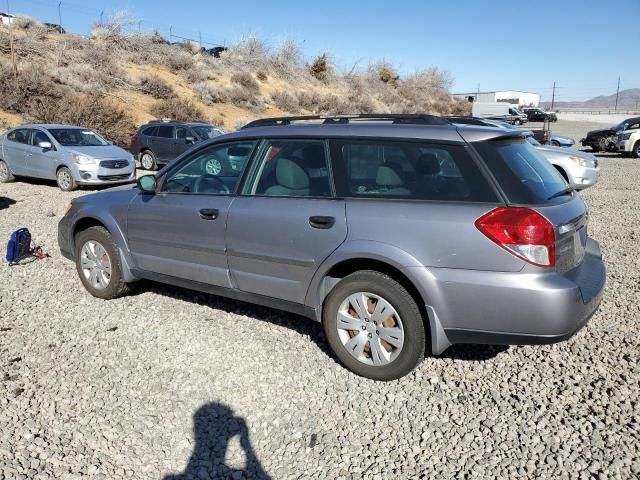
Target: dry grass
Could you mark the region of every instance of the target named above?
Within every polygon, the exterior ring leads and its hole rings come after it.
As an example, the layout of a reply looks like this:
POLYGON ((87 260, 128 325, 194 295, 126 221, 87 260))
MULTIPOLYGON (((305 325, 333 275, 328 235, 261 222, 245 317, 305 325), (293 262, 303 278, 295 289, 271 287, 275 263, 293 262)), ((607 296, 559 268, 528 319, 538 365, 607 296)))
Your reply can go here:
POLYGON ((140 80, 140 91, 157 99, 170 99, 175 93, 172 87, 163 79, 156 75, 145 75, 140 80))
POLYGON ((168 118, 178 120, 190 121, 203 119, 205 115, 204 111, 197 105, 191 101, 175 98, 174 99, 160 100, 151 106, 150 113, 159 118, 168 118))

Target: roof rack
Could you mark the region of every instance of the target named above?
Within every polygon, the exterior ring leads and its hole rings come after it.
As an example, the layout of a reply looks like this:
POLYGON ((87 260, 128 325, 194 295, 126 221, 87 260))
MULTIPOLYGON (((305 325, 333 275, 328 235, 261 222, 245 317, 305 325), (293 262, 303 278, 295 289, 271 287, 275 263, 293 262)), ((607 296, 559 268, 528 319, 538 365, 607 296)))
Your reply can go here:
POLYGON ((146 123, 151 124, 173 123, 180 124, 202 123, 209 123, 203 120, 191 120, 187 121, 183 120, 176 120, 169 118, 164 118, 162 119, 155 119, 148 122, 146 123))
POLYGON ((321 120, 323 124, 347 124, 354 120, 385 120, 390 121, 395 124, 434 125, 448 125, 452 123, 443 117, 426 114, 347 114, 345 115, 321 115, 299 116, 279 117, 260 119, 253 121, 242 127, 242 129, 270 126, 280 126, 291 125, 292 122, 304 121, 321 120))

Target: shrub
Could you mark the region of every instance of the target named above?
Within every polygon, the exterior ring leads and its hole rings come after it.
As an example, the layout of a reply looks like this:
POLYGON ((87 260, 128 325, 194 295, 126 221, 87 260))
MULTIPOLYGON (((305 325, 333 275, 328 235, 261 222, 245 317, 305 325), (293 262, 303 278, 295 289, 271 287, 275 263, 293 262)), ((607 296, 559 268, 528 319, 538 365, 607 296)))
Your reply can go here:
POLYGON ((193 89, 194 92, 203 104, 210 106, 214 104, 223 102, 224 100, 223 96, 219 90, 215 87, 205 82, 194 84, 193 89))
POLYGON ((309 67, 309 71, 312 76, 317 79, 323 81, 327 80, 332 69, 329 59, 328 55, 325 53, 316 58, 313 62, 309 67))
POLYGON ((225 120, 223 116, 221 115, 214 115, 209 117, 209 123, 210 123, 215 126, 222 128, 224 128, 225 124, 225 120))
POLYGON ((0 76, 3 80, 0 83, 0 109, 18 113, 26 113, 30 112, 34 104, 42 97, 49 97, 58 99, 64 95, 65 91, 55 80, 42 69, 29 65, 25 68, 19 70, 17 79, 9 65, 0 64, 0 76))
POLYGON ((288 92, 284 91, 278 91, 271 95, 271 99, 276 107, 281 110, 285 112, 294 113, 298 113, 300 109, 300 105, 298 100, 296 96, 288 92))
POLYGON ((250 73, 246 72, 235 72, 231 77, 231 82, 232 82, 254 92, 255 93, 259 93, 260 89, 260 86, 250 73))
POLYGON ((242 116, 237 119, 234 126, 236 130, 238 130, 248 124, 252 119, 242 116))
POLYGON ((391 65, 385 62, 377 65, 377 75, 379 80, 384 83, 392 86, 397 87, 399 83, 400 78, 391 65))
POLYGON ((203 110, 191 101, 185 100, 178 98, 174 98, 166 100, 159 100, 150 108, 150 113, 158 118, 170 118, 176 120, 196 120, 204 118, 204 114, 203 110))
POLYGON ((264 104, 258 97, 253 89, 238 85, 232 85, 231 87, 225 90, 225 97, 229 102, 238 107, 246 109, 256 113, 261 113, 264 109, 264 104))
POLYGON ((141 78, 140 83, 140 90, 144 93, 152 96, 157 99, 166 99, 171 98, 174 94, 173 88, 163 79, 156 75, 149 75, 141 78))
POLYGON ((302 65, 302 53, 299 45, 292 40, 284 40, 279 46, 275 53, 271 56, 270 61, 272 67, 283 79, 291 78, 295 73, 301 69, 302 65))
POLYGON ((321 95, 314 91, 308 91, 304 90, 297 93, 297 97, 298 103, 301 108, 313 112, 317 112, 318 108, 321 101, 321 95))
POLYGON ((121 107, 111 100, 97 95, 85 95, 67 94, 59 99, 52 97, 40 97, 32 106, 28 116, 33 121, 41 123, 58 123, 76 125, 94 129, 103 134, 120 146, 127 146, 131 135, 135 130, 135 125, 131 116, 121 107))
POLYGON ((265 82, 268 80, 268 76, 267 75, 263 70, 259 70, 256 74, 257 79, 261 81, 261 82, 265 82))

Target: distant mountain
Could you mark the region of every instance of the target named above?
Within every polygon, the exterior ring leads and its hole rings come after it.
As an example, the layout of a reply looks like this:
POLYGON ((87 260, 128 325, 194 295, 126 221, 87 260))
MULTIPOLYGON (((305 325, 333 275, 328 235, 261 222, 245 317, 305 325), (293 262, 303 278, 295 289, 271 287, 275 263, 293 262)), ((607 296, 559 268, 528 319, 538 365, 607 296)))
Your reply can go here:
MULTIPOLYGON (((613 108, 615 105, 616 93, 606 96, 598 96, 586 101, 562 102, 555 102, 553 107, 558 109, 567 108, 602 109, 613 108)), ((640 88, 631 88, 619 92, 618 105, 618 110, 636 110, 640 109, 640 88)), ((542 106, 546 108, 550 108, 551 102, 542 102, 542 106)))

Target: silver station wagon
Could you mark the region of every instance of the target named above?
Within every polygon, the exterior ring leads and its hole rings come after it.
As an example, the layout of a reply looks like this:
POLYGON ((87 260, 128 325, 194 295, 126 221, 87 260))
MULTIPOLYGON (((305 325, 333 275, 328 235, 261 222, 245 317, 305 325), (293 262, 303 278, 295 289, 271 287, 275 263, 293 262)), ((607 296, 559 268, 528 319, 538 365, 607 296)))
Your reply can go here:
POLYGON ((69 125, 25 125, 9 130, 0 136, 0 183, 13 181, 16 176, 55 180, 60 188, 65 191, 74 190, 79 185, 95 185, 116 184, 135 180, 135 162, 132 156, 125 150, 112 144, 93 130, 69 125))
POLYGON ((115 188, 75 199, 59 225, 59 246, 64 256, 75 261, 81 282, 92 295, 106 300, 126 294, 139 279, 148 279, 289 311, 322 322, 328 342, 339 360, 354 373, 375 379, 392 380, 413 371, 427 353, 440 354, 454 343, 541 344, 565 340, 585 325, 599 305, 605 282, 605 269, 598 244, 587 236, 588 218, 586 204, 519 131, 473 126, 456 126, 439 117, 424 115, 356 115, 332 117, 293 117, 258 120, 237 131, 197 145, 154 175, 139 177, 137 184, 115 188), (214 159, 224 167, 213 173, 205 167, 214 159))

